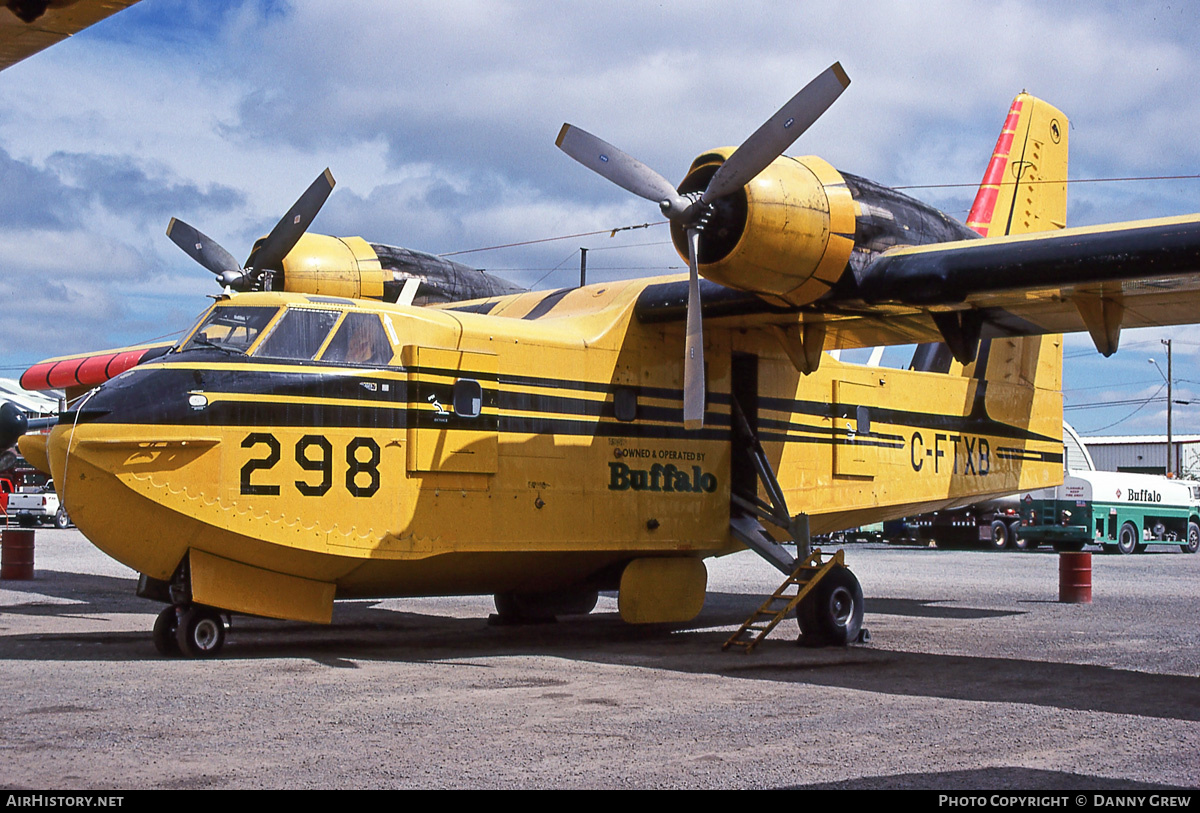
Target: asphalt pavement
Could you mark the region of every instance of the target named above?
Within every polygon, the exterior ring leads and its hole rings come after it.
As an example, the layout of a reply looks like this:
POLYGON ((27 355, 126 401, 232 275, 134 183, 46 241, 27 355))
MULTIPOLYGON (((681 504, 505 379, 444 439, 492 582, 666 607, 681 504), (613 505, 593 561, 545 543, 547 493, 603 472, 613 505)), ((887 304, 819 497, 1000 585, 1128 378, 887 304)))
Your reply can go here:
POLYGON ((0 786, 6 789, 271 788, 886 788, 1119 791, 1200 787, 1200 557, 1165 548, 1127 557, 1094 555, 1092 604, 1059 603, 1057 556, 1051 552, 999 553, 858 544, 846 546, 847 562, 863 583, 871 643, 837 650, 797 647, 795 621, 787 621, 753 653, 722 652, 721 644, 780 582, 779 574, 749 552, 709 562, 709 594, 703 613, 688 625, 633 627, 619 622, 614 596, 604 595, 592 615, 532 626, 490 626, 491 597, 339 602, 330 627, 235 617, 222 658, 208 661, 160 657, 149 634, 159 605, 134 596, 135 574, 99 553, 77 531, 38 530, 33 581, 0 581, 0 786))

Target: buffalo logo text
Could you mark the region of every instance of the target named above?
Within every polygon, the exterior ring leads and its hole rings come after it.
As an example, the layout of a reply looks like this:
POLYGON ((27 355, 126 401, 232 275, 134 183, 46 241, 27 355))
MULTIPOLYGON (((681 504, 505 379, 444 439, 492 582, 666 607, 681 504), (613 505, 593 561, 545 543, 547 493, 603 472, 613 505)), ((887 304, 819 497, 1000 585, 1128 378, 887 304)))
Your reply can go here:
POLYGON ((702 471, 701 466, 692 466, 690 473, 680 469, 672 464, 662 465, 656 463, 648 469, 633 469, 623 462, 609 462, 610 472, 609 490, 620 491, 628 490, 673 493, 713 493, 718 485, 716 475, 702 471))

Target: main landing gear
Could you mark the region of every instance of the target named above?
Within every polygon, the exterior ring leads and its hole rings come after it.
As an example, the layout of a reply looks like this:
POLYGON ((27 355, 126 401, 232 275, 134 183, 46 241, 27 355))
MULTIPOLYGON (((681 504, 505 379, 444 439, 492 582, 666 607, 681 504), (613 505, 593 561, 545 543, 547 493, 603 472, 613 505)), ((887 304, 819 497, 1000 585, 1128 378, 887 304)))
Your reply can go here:
POLYGON ((846 646, 850 644, 869 640, 862 623, 864 603, 863 592, 859 582, 852 572, 843 566, 835 566, 816 583, 811 592, 797 607, 797 618, 801 633, 800 644, 809 647, 832 646, 846 646))
POLYGON ((197 605, 170 605, 160 612, 153 627, 153 639, 156 650, 164 656, 184 656, 198 658, 214 657, 222 650, 227 627, 226 619, 215 609, 197 605))
POLYGON ((790 611, 795 610, 801 633, 799 643, 809 647, 842 646, 870 641, 869 633, 863 626, 864 598, 858 578, 845 566, 842 550, 825 560, 820 549, 812 549, 807 516, 803 514, 793 517, 787 509, 783 491, 755 433, 736 398, 731 401, 733 418, 741 451, 757 475, 757 483, 746 482, 743 494, 731 489, 731 530, 734 536, 787 576, 785 581, 724 645, 723 650, 736 646, 749 653, 790 611), (756 517, 771 522, 783 530, 796 546, 797 556, 793 557, 767 533, 756 517), (757 485, 762 487, 770 501, 763 501, 757 495, 757 485))

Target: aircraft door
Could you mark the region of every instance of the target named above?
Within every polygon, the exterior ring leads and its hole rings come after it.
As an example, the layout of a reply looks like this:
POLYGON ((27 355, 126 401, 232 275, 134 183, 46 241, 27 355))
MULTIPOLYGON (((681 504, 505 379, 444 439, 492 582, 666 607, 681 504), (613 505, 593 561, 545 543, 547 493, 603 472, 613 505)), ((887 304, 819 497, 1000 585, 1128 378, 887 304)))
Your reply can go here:
MULTIPOLYGON (((733 353, 731 359, 731 395, 743 413, 753 433, 758 434, 758 376, 759 360, 757 355, 748 353, 733 353)), ((731 431, 730 487, 732 492, 752 501, 758 493, 758 475, 754 460, 754 450, 749 441, 735 426, 731 431)), ((731 511, 737 513, 741 510, 731 505, 731 511)))
POLYGON ((871 433, 869 404, 874 398, 874 389, 871 385, 843 380, 833 380, 833 475, 838 476, 874 478, 877 464, 877 448, 869 440, 871 433))
POLYGON ((409 398, 407 440, 407 463, 409 472, 450 472, 491 474, 497 471, 498 418, 497 405, 497 360, 495 355, 475 352, 411 347, 406 349, 405 364, 409 371, 409 398))

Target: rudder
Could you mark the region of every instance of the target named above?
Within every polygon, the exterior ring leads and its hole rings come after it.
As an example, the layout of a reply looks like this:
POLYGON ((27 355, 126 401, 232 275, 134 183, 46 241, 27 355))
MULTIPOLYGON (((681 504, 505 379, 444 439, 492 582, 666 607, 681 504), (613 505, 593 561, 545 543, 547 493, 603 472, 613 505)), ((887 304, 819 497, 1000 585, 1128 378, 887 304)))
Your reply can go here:
POLYGON ((1023 92, 1014 99, 967 220, 967 225, 985 237, 1063 229, 1066 224, 1068 137, 1069 122, 1063 113, 1048 103, 1023 92))
MULTIPOLYGON (((1066 226, 1068 144, 1069 121, 1059 109, 1023 91, 1014 98, 966 223, 985 237, 1058 230, 1066 226)), ((1055 436, 1061 431, 1062 335, 1039 336, 993 339, 981 359, 986 359, 985 377, 990 383, 987 400, 989 413, 998 419, 1021 424, 1041 434, 1055 436)), ((970 364, 965 375, 977 373, 970 364)))

